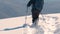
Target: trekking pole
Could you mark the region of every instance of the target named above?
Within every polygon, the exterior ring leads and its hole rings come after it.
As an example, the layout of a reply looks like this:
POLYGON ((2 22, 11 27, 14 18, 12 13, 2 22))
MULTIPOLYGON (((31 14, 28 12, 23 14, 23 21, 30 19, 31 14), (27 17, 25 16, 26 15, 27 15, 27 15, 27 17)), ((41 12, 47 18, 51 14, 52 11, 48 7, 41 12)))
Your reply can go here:
POLYGON ((27 22, 27 17, 28 13, 27 15, 28 11, 28 6, 26 9, 26 13, 24 14, 26 14, 25 18, 25 22, 23 26, 24 27, 26 27, 28 25, 27 22))
POLYGON ((25 21, 25 25, 27 21, 27 14, 28 16, 27 12, 28 14, 28 8, 27 6, 26 12, 25 21))

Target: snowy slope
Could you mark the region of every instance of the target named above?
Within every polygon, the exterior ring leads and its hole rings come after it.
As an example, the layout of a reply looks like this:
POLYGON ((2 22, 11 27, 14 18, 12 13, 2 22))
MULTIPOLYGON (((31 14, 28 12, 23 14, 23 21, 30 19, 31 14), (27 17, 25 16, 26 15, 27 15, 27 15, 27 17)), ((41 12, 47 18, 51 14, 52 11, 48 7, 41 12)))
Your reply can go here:
MULTIPOLYGON (((41 14, 39 19, 39 23, 38 24, 39 26, 38 27, 30 27, 30 26, 27 26, 27 27, 21 27, 21 26, 23 26, 24 23, 25 23, 25 20, 24 19, 25 19, 25 16, 22 16, 22 17, 15 17, 15 18, 2 19, 0 20, 0 30, 3 30, 3 31, 0 31, 1 34, 8 34, 9 33, 9 34, 40 34, 41 33, 41 34, 59 34, 60 33, 60 16, 59 16, 60 14, 48 14, 48 15, 43 15, 43 18, 41 14), (5 31, 3 29, 10 28, 11 30, 8 30, 7 31, 6 30, 5 31), (19 27, 21 27, 20 29, 19 27), (43 19, 44 18, 44 19, 43 19)), ((31 22, 31 16, 28 16, 27 22, 26 22, 28 25, 31 25, 32 22, 31 22)))

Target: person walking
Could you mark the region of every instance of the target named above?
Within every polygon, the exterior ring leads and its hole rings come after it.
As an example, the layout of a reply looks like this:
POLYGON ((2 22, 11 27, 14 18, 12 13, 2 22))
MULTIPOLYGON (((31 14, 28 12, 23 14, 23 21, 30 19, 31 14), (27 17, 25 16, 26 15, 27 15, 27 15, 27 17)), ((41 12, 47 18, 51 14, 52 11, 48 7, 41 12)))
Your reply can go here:
POLYGON ((39 15, 41 12, 43 8, 44 2, 44 0, 31 0, 27 3, 27 7, 33 6, 32 7, 31 11, 32 13, 32 25, 36 26, 38 23, 39 19, 39 15))

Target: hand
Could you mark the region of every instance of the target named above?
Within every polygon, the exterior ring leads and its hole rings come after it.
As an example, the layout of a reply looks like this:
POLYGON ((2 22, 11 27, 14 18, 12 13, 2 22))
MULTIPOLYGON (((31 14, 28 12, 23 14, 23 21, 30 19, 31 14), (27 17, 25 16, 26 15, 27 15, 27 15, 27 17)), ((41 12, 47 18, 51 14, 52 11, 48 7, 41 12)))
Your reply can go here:
POLYGON ((30 4, 28 2, 27 7, 30 7, 30 4))
POLYGON ((32 3, 30 0, 27 5, 27 7, 30 7, 32 3))

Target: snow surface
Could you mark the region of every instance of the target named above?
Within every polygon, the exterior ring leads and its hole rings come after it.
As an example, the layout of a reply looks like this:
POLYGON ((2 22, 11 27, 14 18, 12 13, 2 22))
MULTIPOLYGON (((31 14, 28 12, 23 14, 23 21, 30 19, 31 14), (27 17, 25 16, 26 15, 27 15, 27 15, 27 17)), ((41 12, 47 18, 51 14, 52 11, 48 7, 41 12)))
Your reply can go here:
POLYGON ((44 16, 40 15, 39 22, 37 27, 32 27, 28 26, 29 24, 30 26, 32 22, 31 19, 32 19, 30 14, 30 16, 26 16, 28 17, 26 21, 28 21, 26 23, 28 25, 25 26, 23 28, 24 23, 25 25, 25 16, 12 18, 5 19, 1 19, 0 22, 0 30, 2 30, 4 31, 0 31, 1 34, 9 34, 7 33, 12 34, 59 34, 60 32, 60 15, 59 17, 60 14, 50 14, 46 15, 42 15, 44 16), (7 28, 11 30, 4 30, 5 29, 7 28))

